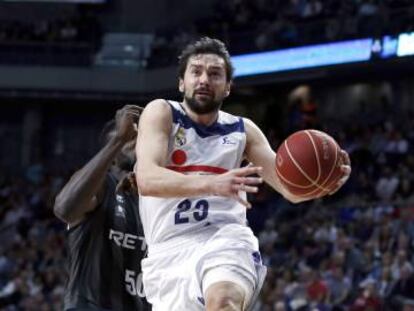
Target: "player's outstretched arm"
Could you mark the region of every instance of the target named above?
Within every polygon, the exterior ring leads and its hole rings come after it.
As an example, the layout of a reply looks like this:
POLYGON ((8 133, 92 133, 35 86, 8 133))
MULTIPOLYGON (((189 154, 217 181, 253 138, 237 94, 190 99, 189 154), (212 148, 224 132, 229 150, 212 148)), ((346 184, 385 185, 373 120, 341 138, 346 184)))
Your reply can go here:
MULTIPOLYGON (((310 198, 305 198, 293 195, 287 191, 280 182, 276 172, 275 164, 276 154, 272 149, 265 136, 259 128, 249 119, 244 119, 246 131, 247 139, 245 155, 248 160, 255 165, 263 167, 261 175, 265 181, 277 191, 286 199, 293 203, 297 203, 312 199, 310 198)), ((341 168, 343 173, 343 176, 334 190, 331 194, 337 191, 346 181, 349 177, 351 171, 349 157, 345 151, 341 151, 341 156, 343 160, 343 164, 341 168)))
POLYGON ((138 188, 141 195, 145 196, 166 197, 189 197, 207 195, 215 195, 231 197, 237 200, 243 204, 248 205, 248 203, 240 199, 238 195, 238 191, 254 192, 257 191, 256 185, 261 182, 260 178, 250 178, 246 176, 260 172, 261 168, 253 167, 232 170, 224 174, 216 175, 185 175, 165 168, 167 162, 168 144, 170 135, 172 128, 172 117, 171 108, 165 100, 158 99, 153 101, 147 105, 140 119, 136 150, 137 159, 136 172, 138 188))
POLYGON ((277 191, 285 198, 293 203, 299 203, 300 200, 292 195, 284 189, 276 174, 275 163, 276 153, 272 149, 267 139, 260 129, 251 120, 244 118, 247 139, 246 144, 245 155, 248 161, 249 161, 255 165, 259 165, 264 168, 260 175, 264 180, 268 184, 277 191))
POLYGON ((115 119, 116 123, 115 134, 99 152, 81 169, 74 174, 57 196, 54 205, 54 212, 56 216, 71 226, 75 225, 83 220, 86 214, 94 209, 102 201, 102 191, 105 178, 108 170, 116 156, 125 144, 135 138, 136 134, 136 126, 133 125, 138 119, 141 109, 140 107, 128 105, 117 111, 115 119))

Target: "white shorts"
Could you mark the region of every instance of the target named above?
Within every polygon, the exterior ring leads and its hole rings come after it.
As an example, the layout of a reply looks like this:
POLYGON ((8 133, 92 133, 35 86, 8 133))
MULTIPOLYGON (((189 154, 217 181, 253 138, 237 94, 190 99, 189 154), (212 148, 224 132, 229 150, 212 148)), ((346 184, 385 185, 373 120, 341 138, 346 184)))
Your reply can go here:
POLYGON ((229 281, 238 284, 245 292, 247 311, 252 306, 262 286, 266 274, 266 270, 261 261, 257 240, 250 229, 240 225, 230 224, 224 226, 212 235, 208 234, 201 240, 200 236, 196 239, 190 238, 191 242, 178 244, 166 242, 149 248, 149 257, 142 260, 143 280, 144 290, 148 301, 152 304, 153 311, 160 311, 205 310, 204 293, 211 284, 222 281, 229 281))

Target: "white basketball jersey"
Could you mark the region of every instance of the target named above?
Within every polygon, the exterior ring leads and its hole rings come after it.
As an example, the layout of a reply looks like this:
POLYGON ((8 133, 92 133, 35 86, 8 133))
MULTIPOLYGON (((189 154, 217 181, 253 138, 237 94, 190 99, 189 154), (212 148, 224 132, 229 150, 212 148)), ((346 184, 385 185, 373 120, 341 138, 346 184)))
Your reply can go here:
MULTIPOLYGON (((167 168, 184 174, 220 174, 232 169, 240 167, 245 149, 246 139, 243 119, 224 112, 220 111, 216 122, 210 126, 203 126, 192 121, 178 102, 169 101, 171 107, 173 120, 172 129, 169 139, 167 168)), ((218 228, 224 224, 234 223, 246 225, 246 211, 245 207, 233 199, 216 196, 193 197, 187 198, 164 198, 145 196, 140 196, 140 212, 146 239, 149 246, 162 242, 168 241, 176 237, 190 236, 195 233, 212 232, 211 228, 218 228)))

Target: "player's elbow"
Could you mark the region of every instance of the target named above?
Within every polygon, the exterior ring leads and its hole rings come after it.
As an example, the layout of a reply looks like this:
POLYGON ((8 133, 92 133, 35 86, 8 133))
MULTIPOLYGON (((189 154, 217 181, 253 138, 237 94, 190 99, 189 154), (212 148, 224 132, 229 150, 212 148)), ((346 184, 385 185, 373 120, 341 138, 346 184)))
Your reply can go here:
POLYGON ((296 204, 300 203, 307 200, 302 197, 296 196, 292 194, 288 191, 282 188, 278 188, 279 192, 284 198, 285 199, 291 203, 294 204, 296 204))
POLYGON ((137 176, 136 180, 137 182, 137 186, 139 195, 144 196, 150 196, 154 195, 154 190, 150 183, 148 178, 145 178, 142 173, 138 175, 137 176))
POLYGON ((159 191, 160 186, 158 182, 159 178, 158 178, 156 173, 156 168, 150 164, 144 165, 139 162, 135 169, 136 182, 138 190, 139 195, 144 196, 156 196, 159 191))
POLYGON ((65 212, 65 209, 62 204, 57 201, 57 198, 53 207, 53 212, 56 217, 64 221, 66 221, 65 220, 67 216, 65 212))
POLYGON ((307 201, 311 199, 312 198, 301 197, 293 195, 289 193, 284 193, 283 195, 285 199, 289 201, 290 203, 295 204, 301 203, 307 201))
POLYGON ((71 210, 67 203, 67 200, 63 199, 61 194, 56 197, 53 208, 54 215, 61 220, 68 223, 71 219, 71 210))
POLYGON ((285 197, 285 199, 289 201, 289 202, 293 204, 297 204, 302 202, 305 200, 297 198, 285 197))

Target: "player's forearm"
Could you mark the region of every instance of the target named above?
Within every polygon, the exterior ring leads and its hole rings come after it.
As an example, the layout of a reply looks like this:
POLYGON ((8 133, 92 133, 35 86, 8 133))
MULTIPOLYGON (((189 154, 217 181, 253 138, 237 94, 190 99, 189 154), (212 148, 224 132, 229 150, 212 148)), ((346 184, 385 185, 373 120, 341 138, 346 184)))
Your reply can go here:
POLYGON ((276 174, 274 167, 270 166, 268 168, 263 170, 262 176, 266 183, 270 185, 273 189, 280 193, 285 199, 292 203, 299 203, 303 201, 305 201, 304 200, 295 196, 294 196, 287 191, 282 185, 279 180, 276 174))
POLYGON ((202 175, 185 175, 181 173, 178 173, 162 167, 157 166, 149 168, 140 169, 138 165, 138 169, 136 173, 138 187, 140 195, 146 196, 163 197, 190 197, 206 195, 211 195, 212 191, 209 180, 213 177, 212 176, 202 175))
POLYGON ((247 119, 244 119, 245 122, 247 139, 246 148, 245 152, 248 160, 256 166, 261 166, 263 169, 260 175, 266 183, 283 196, 284 198, 293 203, 297 203, 303 201, 298 198, 291 195, 282 185, 276 174, 275 162, 276 154, 272 149, 263 133, 261 131, 253 122, 247 119))
POLYGON ((80 216, 89 211, 91 202, 97 195, 103 184, 108 170, 117 154, 119 153, 124 144, 122 140, 114 138, 109 141, 105 147, 71 178, 58 195, 55 200, 54 211, 56 215, 66 221, 71 220, 80 216))

